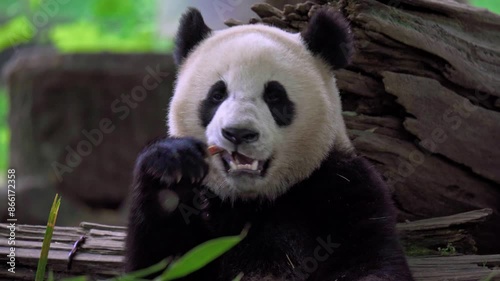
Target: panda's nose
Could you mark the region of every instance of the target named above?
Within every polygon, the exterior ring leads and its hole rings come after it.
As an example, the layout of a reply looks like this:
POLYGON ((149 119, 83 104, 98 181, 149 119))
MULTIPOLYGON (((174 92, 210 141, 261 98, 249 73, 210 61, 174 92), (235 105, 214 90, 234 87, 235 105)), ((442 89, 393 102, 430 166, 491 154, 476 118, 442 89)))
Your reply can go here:
POLYGON ((223 129, 222 130, 222 134, 225 138, 231 142, 236 145, 238 145, 242 143, 249 143, 257 141, 259 138, 259 133, 255 131, 247 129, 235 128, 225 128, 223 129))

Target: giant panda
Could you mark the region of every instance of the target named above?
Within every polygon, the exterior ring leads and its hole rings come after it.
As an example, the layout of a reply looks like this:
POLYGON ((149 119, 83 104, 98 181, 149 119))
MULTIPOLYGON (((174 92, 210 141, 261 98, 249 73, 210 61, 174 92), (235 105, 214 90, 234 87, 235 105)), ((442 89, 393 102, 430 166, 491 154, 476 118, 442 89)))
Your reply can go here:
POLYGON ((247 235, 242 242, 202 269, 180 280, 231 280, 242 272, 244 280, 389 280, 400 281, 413 280, 395 230, 395 211, 386 185, 370 163, 356 154, 348 137, 343 119, 339 92, 332 70, 347 66, 352 52, 352 36, 347 21, 338 13, 324 9, 318 11, 301 34, 293 34, 274 27, 262 25, 245 25, 214 32, 205 23, 199 11, 191 8, 182 17, 176 39, 174 58, 180 67, 168 113, 169 136, 149 144, 138 157, 135 168, 126 247, 126 271, 135 271, 152 265, 167 257, 178 257, 205 241, 219 237, 239 234, 246 225, 250 225, 247 235), (207 151, 208 145, 215 145, 224 151, 212 156, 207 151))

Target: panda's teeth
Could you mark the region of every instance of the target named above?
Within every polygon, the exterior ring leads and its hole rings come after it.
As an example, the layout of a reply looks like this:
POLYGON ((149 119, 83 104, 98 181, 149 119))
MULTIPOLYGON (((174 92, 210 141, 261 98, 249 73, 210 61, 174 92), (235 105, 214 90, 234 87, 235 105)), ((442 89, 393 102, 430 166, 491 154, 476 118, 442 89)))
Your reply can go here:
POLYGON ((251 166, 252 171, 253 170, 257 170, 258 166, 258 160, 254 160, 251 166))
POLYGON ((234 170, 238 169, 238 166, 232 161, 229 162, 230 170, 234 170))
POLYGON ((230 170, 230 171, 245 170, 251 170, 256 171, 258 168, 258 160, 253 160, 255 161, 251 164, 237 164, 234 162, 233 161, 229 162, 230 170))
POLYGON ((252 166, 249 164, 238 164, 237 167, 237 169, 251 169, 252 166))

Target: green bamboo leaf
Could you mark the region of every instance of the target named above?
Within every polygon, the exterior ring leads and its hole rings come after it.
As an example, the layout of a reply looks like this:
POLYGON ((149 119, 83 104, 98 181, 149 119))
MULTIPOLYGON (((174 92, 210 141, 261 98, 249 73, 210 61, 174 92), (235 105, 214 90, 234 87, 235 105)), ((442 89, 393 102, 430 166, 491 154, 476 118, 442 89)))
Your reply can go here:
POLYGON ((9 103, 8 96, 4 88, 0 88, 0 156, 0 178, 3 178, 7 176, 9 150, 10 131, 7 121, 7 117, 9 109, 9 103))
POLYGON ((110 280, 113 281, 138 281, 140 277, 141 278, 145 278, 152 274, 154 274, 164 270, 170 262, 170 259, 165 259, 158 263, 149 267, 121 276, 120 276, 110 280))
POLYGON ((500 273, 496 271, 491 273, 486 277, 487 278, 480 280, 483 281, 490 281, 496 276, 500 274, 500 273))
POLYGON ((157 281, 167 281, 181 278, 191 273, 200 269, 223 254, 228 251, 243 240, 248 232, 248 228, 245 228, 239 236, 234 236, 222 237, 211 240, 197 246, 169 266, 163 275, 155 279, 157 281))
POLYGON ((54 229, 56 222, 57 216, 61 201, 61 197, 56 194, 51 208, 43 242, 39 260, 35 277, 35 281, 43 281, 45 276, 45 272, 48 259, 49 249, 50 251, 50 245, 54 229))

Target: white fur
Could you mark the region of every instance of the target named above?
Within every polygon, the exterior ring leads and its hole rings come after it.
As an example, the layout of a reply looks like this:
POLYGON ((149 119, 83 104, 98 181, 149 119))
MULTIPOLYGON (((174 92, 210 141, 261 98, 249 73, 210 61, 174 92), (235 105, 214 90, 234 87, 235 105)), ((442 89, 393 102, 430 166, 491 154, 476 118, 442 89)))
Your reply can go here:
POLYGON ((322 60, 313 56, 306 48, 299 34, 291 34, 276 28, 262 25, 245 25, 214 32, 212 36, 200 43, 188 57, 181 67, 169 111, 169 133, 173 136, 192 136, 204 141, 210 145, 215 144, 230 150, 234 147, 221 136, 221 129, 227 126, 254 129, 261 134, 257 142, 240 146, 237 151, 256 159, 265 160, 272 156, 272 161, 266 176, 261 178, 242 176, 238 177, 232 176, 228 177, 218 156, 211 157, 211 169, 204 183, 222 198, 232 198, 259 197, 273 199, 282 194, 290 187, 309 176, 323 161, 332 147, 345 151, 352 151, 352 146, 348 138, 341 114, 341 103, 333 74, 322 60), (281 83, 286 90, 290 100, 295 104, 295 114, 291 125, 283 127, 277 125, 262 97, 265 83, 273 80, 281 83), (223 102, 206 130, 201 125, 198 112, 201 100, 205 99, 209 88, 222 78, 228 86, 229 97, 223 102))

